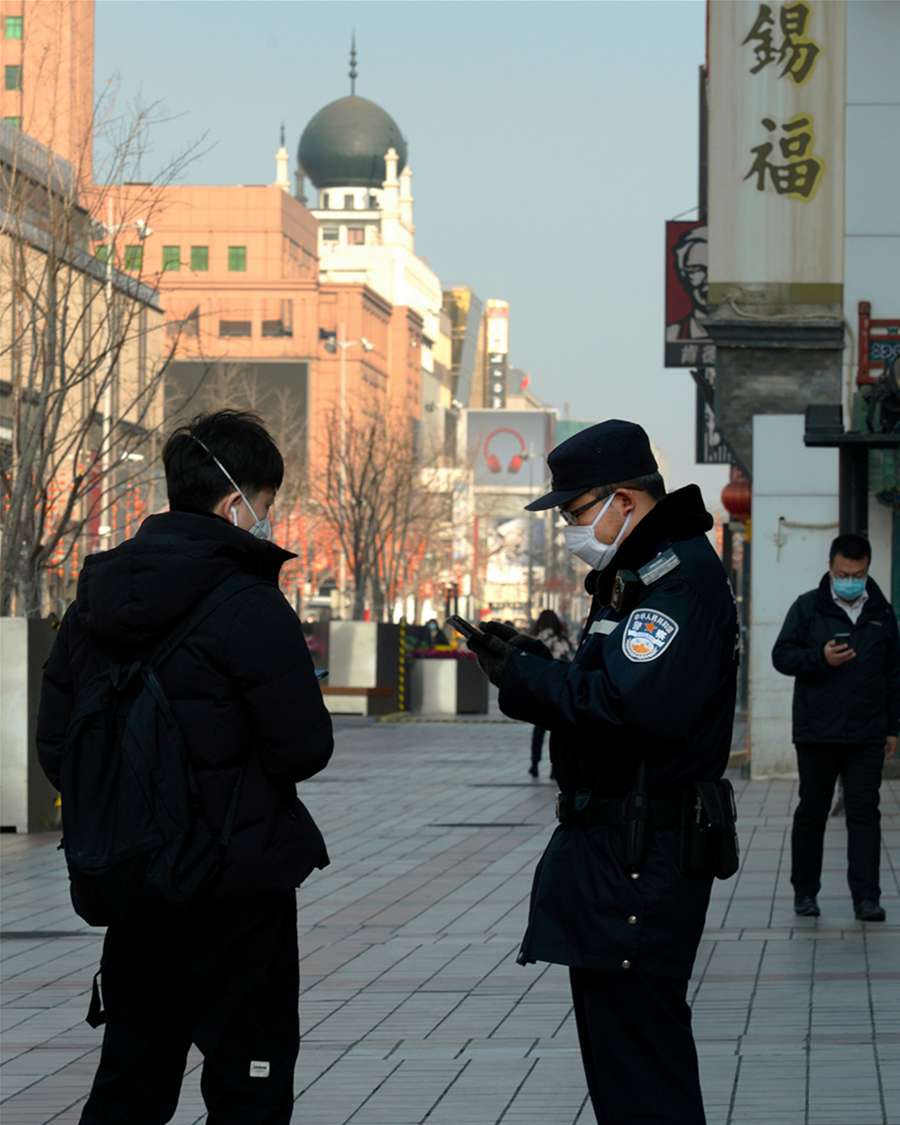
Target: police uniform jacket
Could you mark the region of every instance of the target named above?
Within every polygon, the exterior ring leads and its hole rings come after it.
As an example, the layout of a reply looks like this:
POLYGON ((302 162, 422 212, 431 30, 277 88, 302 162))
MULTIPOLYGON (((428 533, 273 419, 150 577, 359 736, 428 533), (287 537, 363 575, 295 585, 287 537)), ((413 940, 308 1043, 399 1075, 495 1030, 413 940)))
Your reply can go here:
MULTIPOLYGON (((679 799, 693 782, 717 780, 725 773, 731 745, 738 656, 738 632, 734 599, 721 563, 705 534, 713 526, 696 485, 665 496, 637 526, 604 572, 592 572, 585 583, 594 600, 573 664, 547 660, 519 651, 507 663, 501 683, 500 706, 507 715, 551 730, 550 755, 562 794, 589 790, 593 799, 622 798, 633 788, 640 760, 645 761, 647 790, 650 799, 679 799), (625 604, 619 596, 626 577, 625 604)), ((683 876, 679 860, 680 832, 676 826, 650 830, 637 878, 622 864, 622 827, 600 824, 559 825, 551 838, 535 874, 528 927, 519 956, 520 963, 538 960, 594 969, 637 969, 664 976, 689 977, 705 919, 712 879, 683 876)))

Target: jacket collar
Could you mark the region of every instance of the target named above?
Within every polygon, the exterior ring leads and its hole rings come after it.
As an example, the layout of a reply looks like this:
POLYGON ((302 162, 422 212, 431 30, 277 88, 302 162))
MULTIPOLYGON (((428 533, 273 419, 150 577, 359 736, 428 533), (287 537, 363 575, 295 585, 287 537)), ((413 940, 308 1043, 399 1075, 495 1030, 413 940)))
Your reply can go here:
MULTIPOLYGON (((882 614, 889 607, 889 603, 880 588, 870 575, 866 583, 866 593, 868 597, 863 606, 860 618, 882 614)), ((816 606, 818 611, 825 613, 829 612, 834 613, 840 612, 843 607, 832 597, 831 578, 830 573, 826 572, 823 576, 816 592, 816 606)))
POLYGON ((621 546, 607 568, 603 572, 591 571, 585 580, 585 587, 588 593, 609 602, 616 573, 622 569, 637 570, 674 543, 705 534, 714 526, 714 520, 705 508, 699 487, 692 484, 665 495, 650 511, 635 528, 621 546))

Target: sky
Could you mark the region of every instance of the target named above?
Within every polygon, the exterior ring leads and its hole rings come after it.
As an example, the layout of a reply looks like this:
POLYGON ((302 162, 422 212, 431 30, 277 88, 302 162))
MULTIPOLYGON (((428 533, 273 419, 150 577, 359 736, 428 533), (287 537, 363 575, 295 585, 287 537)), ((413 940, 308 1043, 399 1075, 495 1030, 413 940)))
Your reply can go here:
POLYGON ((505 298, 511 305, 511 364, 531 372, 531 390, 571 418, 591 420, 622 416, 644 424, 664 458, 670 488, 695 480, 716 508, 725 470, 694 465, 694 385, 687 370, 663 369, 664 221, 697 206, 697 71, 703 59, 705 6, 702 0, 537 0, 314 2, 310 0, 97 0, 95 72, 97 92, 114 88, 118 105, 160 103, 166 120, 153 131, 151 158, 162 162, 203 136, 200 153, 181 181, 212 184, 272 182, 281 121, 293 159, 304 125, 324 104, 349 93, 348 50, 354 28, 359 52, 358 93, 379 103, 395 118, 408 142, 414 192, 417 251, 446 283, 469 283, 482 298, 505 298))

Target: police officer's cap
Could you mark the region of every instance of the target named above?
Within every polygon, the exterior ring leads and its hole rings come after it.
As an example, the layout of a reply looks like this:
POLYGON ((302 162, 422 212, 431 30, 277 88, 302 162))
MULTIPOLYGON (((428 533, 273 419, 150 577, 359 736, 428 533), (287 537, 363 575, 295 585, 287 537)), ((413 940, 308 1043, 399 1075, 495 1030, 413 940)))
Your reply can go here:
POLYGON ((552 477, 552 490, 526 506, 527 510, 543 510, 562 505, 595 488, 627 481, 657 472, 658 468, 648 436, 642 427, 630 422, 613 419, 592 426, 572 436, 553 449, 547 458, 552 477))

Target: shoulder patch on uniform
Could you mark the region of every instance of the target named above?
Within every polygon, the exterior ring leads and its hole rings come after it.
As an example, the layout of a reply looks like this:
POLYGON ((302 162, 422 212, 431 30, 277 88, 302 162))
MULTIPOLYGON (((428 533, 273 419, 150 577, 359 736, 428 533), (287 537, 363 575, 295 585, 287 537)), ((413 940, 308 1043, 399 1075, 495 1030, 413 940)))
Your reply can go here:
POLYGON ((626 622, 622 643, 623 654, 632 662, 641 663, 652 661, 661 656, 679 631, 679 626, 670 616, 656 610, 640 608, 633 611, 626 622))
POLYGON ((658 581, 667 574, 680 567, 681 561, 675 552, 670 548, 659 554, 647 564, 639 569, 638 574, 643 584, 647 587, 658 581))

